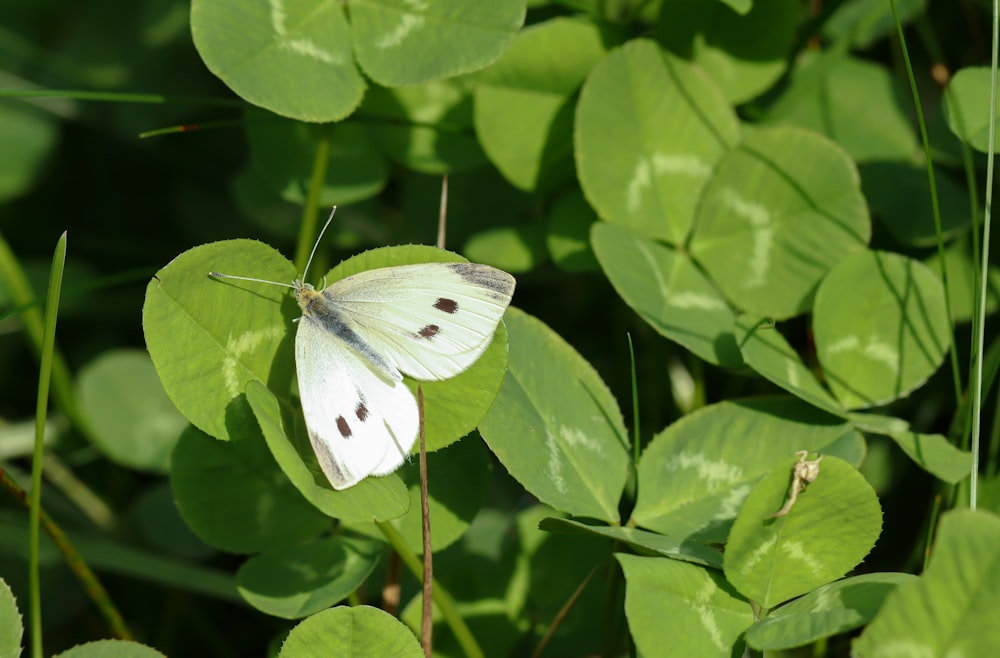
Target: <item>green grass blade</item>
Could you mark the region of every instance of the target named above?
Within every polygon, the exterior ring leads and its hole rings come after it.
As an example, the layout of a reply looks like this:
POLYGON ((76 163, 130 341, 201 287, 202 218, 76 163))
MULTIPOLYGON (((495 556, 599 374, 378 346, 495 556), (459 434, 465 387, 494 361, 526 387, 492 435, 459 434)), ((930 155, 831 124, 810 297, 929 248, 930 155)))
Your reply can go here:
POLYGON ((32 462, 32 478, 30 524, 30 592, 32 655, 38 658, 43 657, 39 562, 38 558, 41 496, 41 483, 45 428, 49 398, 49 391, 55 351, 55 333, 65 260, 67 237, 65 231, 58 240, 51 267, 42 338, 36 413, 34 450, 32 462))
MULTIPOLYGON (((980 459, 981 411, 982 402, 983 354, 985 339, 986 293, 988 286, 988 270, 994 171, 995 133, 995 119, 989 122, 989 142, 987 163, 985 212, 983 232, 981 266, 981 281, 979 287, 979 308, 974 338, 973 351, 975 358, 972 387, 972 432, 971 443, 972 463, 970 475, 970 496, 969 503, 972 510, 977 509, 978 489, 978 467, 980 459)), ((998 20, 1000 20, 1000 2, 994 0, 992 10, 991 85, 989 117, 996 117, 996 99, 997 95, 996 80, 998 57, 998 20)))
MULTIPOLYGON (((43 317, 25 273, 3 236, 0 233, 0 280, 10 296, 12 307, 24 309, 20 316, 30 343, 35 354, 42 354, 44 328, 43 317)), ((52 379, 53 394, 60 409, 69 419, 72 425, 87 437, 91 436, 88 426, 78 411, 71 377, 67 365, 60 353, 53 351, 50 370, 52 379)))
MULTIPOLYGON (((944 286, 946 309, 950 326, 954 327, 955 323, 951 315, 952 306, 948 284, 948 274, 944 251, 944 239, 942 233, 941 212, 929 138, 920 100, 918 88, 899 15, 897 11, 895 0, 890 0, 890 4, 895 19, 900 48, 913 98, 915 111, 924 151, 935 229, 938 254, 941 264, 941 276, 944 286)), ((954 332, 949 332, 950 358, 956 404, 960 403, 962 396, 962 386, 957 353, 955 349, 954 332)))

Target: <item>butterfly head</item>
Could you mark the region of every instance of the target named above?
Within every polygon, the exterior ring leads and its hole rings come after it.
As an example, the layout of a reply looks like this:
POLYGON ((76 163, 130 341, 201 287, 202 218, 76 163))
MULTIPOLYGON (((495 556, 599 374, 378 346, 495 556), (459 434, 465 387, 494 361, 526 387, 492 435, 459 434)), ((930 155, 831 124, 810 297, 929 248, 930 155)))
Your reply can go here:
POLYGON ((300 308, 305 312, 308 306, 321 296, 316 290, 314 286, 301 280, 296 280, 291 283, 294 290, 296 300, 300 308))

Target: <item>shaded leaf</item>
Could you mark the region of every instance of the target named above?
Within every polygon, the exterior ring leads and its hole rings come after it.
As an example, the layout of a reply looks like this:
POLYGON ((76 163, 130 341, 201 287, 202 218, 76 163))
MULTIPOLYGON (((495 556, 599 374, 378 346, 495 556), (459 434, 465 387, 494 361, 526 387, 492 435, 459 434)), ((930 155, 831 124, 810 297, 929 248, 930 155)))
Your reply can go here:
POLYGON ((302 618, 325 609, 344 599, 364 582, 374 569, 381 547, 379 543, 338 537, 315 540, 304 544, 269 551, 252 557, 241 566, 238 573, 238 587, 243 598, 256 608, 270 615, 288 619, 302 618))
POLYGON ((230 552, 248 553, 294 544, 316 536, 330 525, 330 521, 303 498, 278 467, 259 434, 228 442, 217 441, 191 427, 182 435, 174 451, 170 475, 172 487, 179 511, 187 524, 199 538, 208 544, 230 552))

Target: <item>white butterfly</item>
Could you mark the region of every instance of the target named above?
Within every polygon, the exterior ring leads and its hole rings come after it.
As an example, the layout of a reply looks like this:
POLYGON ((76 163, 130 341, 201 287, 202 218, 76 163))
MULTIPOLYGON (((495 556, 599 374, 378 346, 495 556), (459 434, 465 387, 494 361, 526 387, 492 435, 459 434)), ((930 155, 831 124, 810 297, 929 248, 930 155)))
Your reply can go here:
MULTIPOLYGON (((438 262, 372 269, 340 280, 320 291, 300 279, 288 284, 210 272, 211 276, 291 286, 302 311, 295 340, 296 365, 301 403, 309 437, 320 466, 334 489, 344 490, 370 475, 387 475, 405 462, 418 434, 418 410, 415 398, 403 381, 404 374, 419 380, 444 380, 467 370, 486 350, 513 294, 516 281, 510 274, 490 266, 464 262, 438 262)), ((334 216, 332 212, 319 238, 334 216)))

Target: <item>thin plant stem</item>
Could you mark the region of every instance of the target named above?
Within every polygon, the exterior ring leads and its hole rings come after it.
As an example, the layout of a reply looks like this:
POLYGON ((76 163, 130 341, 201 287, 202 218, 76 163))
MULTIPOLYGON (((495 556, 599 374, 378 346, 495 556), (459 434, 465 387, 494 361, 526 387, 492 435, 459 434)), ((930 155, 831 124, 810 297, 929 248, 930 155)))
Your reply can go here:
POLYGON ((308 263, 315 243, 319 221, 318 211, 320 198, 327 175, 331 143, 331 130, 328 124, 320 127, 318 138, 315 142, 316 148, 306 202, 304 207, 294 260, 296 270, 303 273, 308 263))
POLYGON ((439 210, 438 232, 437 236, 436 245, 439 249, 445 249, 446 241, 446 227, 448 191, 448 178, 447 174, 442 177, 442 183, 441 198, 439 210))
MULTIPOLYGON (((955 323, 952 317, 952 306, 948 283, 948 273, 944 250, 944 240, 941 225, 941 214, 930 144, 918 89, 895 0, 889 0, 894 17, 902 56, 913 100, 924 153, 935 229, 937 247, 944 290, 946 311, 949 321, 949 326, 954 327, 955 323)), ((956 405, 961 402, 963 389, 955 343, 954 332, 949 332, 950 360, 956 405)))
POLYGON ((928 517, 927 530, 924 544, 923 559, 921 567, 921 573, 926 570, 931 554, 935 534, 936 524, 932 522, 939 514, 942 504, 942 496, 939 492, 934 498, 931 513, 928 517))
POLYGON ((978 307, 978 318, 974 329, 975 333, 973 351, 976 356, 974 364, 972 387, 972 421, 971 446, 972 460, 970 478, 969 509, 976 510, 978 502, 978 468, 980 457, 982 392, 983 383, 983 358, 985 339, 986 293, 988 285, 990 234, 993 188, 995 140, 995 125, 997 94, 996 80, 998 57, 998 22, 1000 14, 1000 0, 993 0, 992 9, 991 81, 988 144, 985 210, 983 232, 978 307))
MULTIPOLYGON (((433 554, 431 544, 431 533, 429 513, 428 488, 424 414, 424 403, 422 387, 418 385, 417 394, 419 417, 419 471, 423 556, 421 644, 426 658, 431 658, 433 643, 433 554)), ((446 174, 442 179, 441 200, 440 198, 438 229, 436 244, 439 249, 444 249, 446 242, 446 227, 448 192, 448 178, 446 174)))
MULTIPOLYGON (((978 271, 979 265, 978 259, 980 254, 979 235, 980 226, 979 221, 978 187, 973 152, 965 136, 969 134, 961 105, 954 97, 949 81, 942 85, 942 95, 949 104, 951 118, 955 123, 959 134, 963 137, 957 140, 965 175, 972 227, 971 236, 973 244, 972 256, 975 270, 978 271)), ((916 19, 914 24, 925 48, 936 62, 945 62, 945 57, 931 25, 926 15, 921 15, 916 19)))
POLYGON ((423 557, 422 606, 421 644, 426 658, 431 658, 433 643, 433 556, 431 544, 431 533, 429 513, 427 466, 424 413, 424 403, 422 387, 418 385, 417 394, 419 425, 419 467, 423 557))
POLYGON ((637 468, 640 457, 640 425, 638 391, 635 354, 633 341, 630 333, 626 333, 628 343, 631 369, 631 384, 633 423, 633 468, 637 468))
POLYGON ((209 121, 194 124, 181 124, 140 132, 137 136, 142 139, 168 135, 198 131, 209 129, 232 128, 241 128, 246 125, 246 121, 239 119, 231 120, 209 121))
POLYGON ((32 656, 39 658, 43 657, 42 636, 40 568, 39 563, 42 476, 44 453, 44 440, 49 401, 49 393, 55 348, 55 335, 66 250, 67 236, 64 231, 57 243, 51 266, 42 337, 36 406, 35 435, 31 474, 29 541, 30 545, 29 566, 32 656))
POLYGON ((247 106, 245 102, 238 100, 214 97, 175 96, 171 95, 88 91, 67 89, 63 90, 51 89, 2 89, 0 93, 0 98, 70 98, 78 100, 115 102, 116 103, 160 104, 189 104, 203 106, 222 106, 240 108, 247 106))

